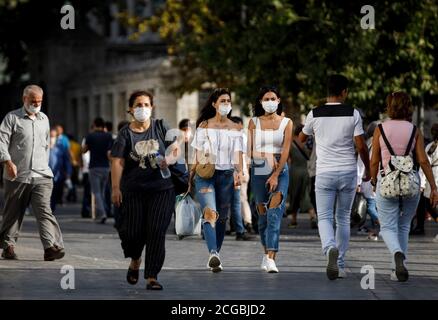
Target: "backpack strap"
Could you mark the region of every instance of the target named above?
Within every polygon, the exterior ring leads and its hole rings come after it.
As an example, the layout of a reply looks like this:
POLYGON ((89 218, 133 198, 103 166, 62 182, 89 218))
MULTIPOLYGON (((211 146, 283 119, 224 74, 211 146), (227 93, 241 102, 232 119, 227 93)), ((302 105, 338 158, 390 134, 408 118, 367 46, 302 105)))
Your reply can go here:
POLYGON ((417 129, 415 125, 413 125, 413 128, 411 136, 405 152, 405 156, 409 155, 410 153, 414 138, 416 134, 416 129, 417 129))
POLYGON ((384 132, 382 124, 379 124, 378 126, 382 137, 385 144, 387 148, 391 155, 395 156, 395 154, 384 132))

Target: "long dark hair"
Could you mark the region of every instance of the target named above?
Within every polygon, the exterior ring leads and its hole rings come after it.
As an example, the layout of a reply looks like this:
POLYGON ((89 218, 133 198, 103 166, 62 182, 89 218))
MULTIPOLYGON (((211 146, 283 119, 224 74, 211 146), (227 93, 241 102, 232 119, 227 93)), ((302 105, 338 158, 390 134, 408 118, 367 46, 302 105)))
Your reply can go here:
MULTIPOLYGON (((255 117, 259 117, 265 114, 266 113, 262 106, 261 102, 260 102, 265 94, 269 92, 272 92, 276 94, 277 98, 281 99, 280 94, 278 89, 274 86, 265 86, 261 88, 260 89, 254 105, 253 108, 253 113, 255 117)), ((283 111, 283 106, 281 100, 280 101, 276 112, 279 116, 283 111)))
MULTIPOLYGON (((217 102, 217 101, 221 95, 228 95, 231 99, 231 94, 229 90, 226 88, 218 88, 213 91, 210 95, 200 112, 200 116, 196 122, 196 128, 198 128, 201 123, 206 120, 213 118, 216 114, 217 113, 215 108, 214 108, 213 104, 217 102)), ((231 112, 226 116, 229 118, 231 117, 231 112)))

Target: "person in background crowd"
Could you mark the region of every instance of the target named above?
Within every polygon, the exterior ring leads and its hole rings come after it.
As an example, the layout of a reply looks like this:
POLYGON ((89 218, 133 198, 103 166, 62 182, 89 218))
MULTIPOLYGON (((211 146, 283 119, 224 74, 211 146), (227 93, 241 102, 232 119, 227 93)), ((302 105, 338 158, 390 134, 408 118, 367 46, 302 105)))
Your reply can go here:
POLYGON ((73 202, 74 204, 77 200, 77 196, 76 187, 79 182, 79 171, 81 167, 82 157, 81 149, 81 145, 76 141, 74 139, 72 135, 67 135, 69 140, 70 146, 70 156, 72 168, 71 183, 67 183, 67 188, 70 184, 70 188, 68 188, 68 191, 66 198, 68 202, 73 202))
POLYGON ((202 224, 204 236, 209 254, 207 266, 214 273, 222 271, 223 267, 219 255, 225 235, 226 224, 235 187, 241 185, 242 175, 242 154, 244 150, 242 131, 239 126, 229 119, 231 112, 231 94, 228 89, 218 88, 211 93, 202 110, 196 124, 196 132, 191 146, 196 149, 194 163, 190 172, 189 187, 187 192, 191 191, 191 182, 194 178, 196 197, 200 203, 203 214, 202 224), (215 161, 209 162, 214 165, 214 175, 210 177, 201 177, 195 169, 202 164, 205 154, 214 155, 215 161))
POLYGON ((187 170, 189 170, 189 142, 191 141, 192 135, 192 130, 190 126, 190 120, 188 119, 184 119, 179 122, 179 129, 182 133, 184 137, 183 141, 184 143, 184 159, 187 166, 187 170))
POLYGON ((22 224, 26 208, 31 204, 37 221, 41 241, 44 248, 44 261, 50 261, 63 258, 65 254, 63 240, 59 225, 50 208, 50 202, 53 186, 53 174, 49 166, 50 127, 48 118, 41 110, 43 98, 43 89, 36 85, 28 85, 23 92, 23 107, 8 113, 0 124, 0 163, 4 166, 5 190, 5 204, 3 212, 3 217, 0 228, 0 245, 3 249, 2 255, 3 259, 17 259, 15 247, 22 224))
MULTIPOLYGON (((229 219, 234 222, 234 229, 236 232, 236 240, 241 241, 241 240, 246 241, 254 239, 246 233, 249 224, 251 226, 251 214, 247 197, 247 191, 249 179, 248 171, 245 171, 247 168, 245 153, 241 154, 243 158, 242 177, 241 185, 236 185, 234 188, 233 198, 231 208, 231 215, 234 219, 229 219), (247 174, 245 177, 245 173, 247 174)), ((231 117, 230 119, 239 126, 240 130, 243 132, 243 120, 239 117, 231 117)), ((246 136, 242 133, 244 142, 244 150, 246 150, 247 140, 246 136)))
POLYGON ((178 144, 165 139, 167 133, 170 129, 164 120, 151 118, 152 111, 155 107, 152 94, 145 91, 136 91, 129 97, 129 112, 135 120, 120 130, 111 152, 112 198, 114 204, 121 207, 121 212, 118 224, 118 231, 125 257, 131 259, 127 274, 127 282, 134 285, 138 282, 143 249, 146 245, 144 277, 147 281, 146 290, 162 290, 163 286, 159 283, 157 278, 165 259, 165 237, 175 206, 175 192, 172 179, 162 174, 177 157, 167 160, 166 150, 170 152, 167 156, 173 156, 173 151, 178 152, 178 144))
POLYGON ((310 179, 307 168, 310 154, 304 143, 300 142, 298 138, 299 134, 304 126, 300 124, 295 127, 294 132, 293 141, 290 150, 290 161, 291 171, 289 185, 290 206, 291 220, 288 226, 293 228, 297 227, 297 215, 298 211, 303 212, 308 212, 310 219, 310 225, 312 229, 317 229, 317 219, 315 210, 310 200, 310 179))
MULTIPOLYGON (((57 133, 57 144, 61 147, 68 151, 69 153, 70 147, 70 143, 68 138, 64 133, 64 129, 63 125, 59 124, 56 124, 55 126, 57 133)), ((64 189, 62 189, 58 195, 57 193, 57 199, 55 199, 56 203, 62 205, 63 205, 64 201, 64 189)))
MULTIPOLYGON (((107 217, 113 217, 113 207, 111 199, 111 174, 109 171, 108 178, 108 182, 106 185, 104 193, 105 206, 105 210, 107 215, 107 217)), ((105 121, 105 124, 104 131, 110 134, 111 134, 113 142, 114 142, 117 136, 117 135, 113 133, 113 126, 112 122, 108 121, 105 121)))
POLYGON ((106 223, 107 215, 105 208, 104 192, 107 184, 110 170, 109 165, 109 158, 110 152, 113 142, 111 134, 104 131, 105 124, 102 118, 96 118, 93 123, 93 132, 86 137, 82 152, 86 153, 89 149, 90 153, 89 176, 91 191, 95 198, 96 204, 96 220, 102 224, 106 223))
MULTIPOLYGON (((313 209, 314 207, 316 218, 316 222, 317 224, 317 219, 316 194, 315 190, 316 172, 316 145, 314 141, 311 143, 312 147, 308 163, 307 164, 307 169, 309 177, 309 182, 310 186, 309 191, 310 199, 313 209)), ((314 140, 312 136, 310 136, 307 140, 307 141, 312 140, 314 140)))
MULTIPOLYGON (((112 226, 117 229, 119 225, 119 221, 121 213, 121 211, 120 206, 113 206, 114 225, 112 226)), ((123 120, 119 122, 117 126, 117 132, 120 132, 124 127, 129 125, 130 123, 130 122, 126 120, 123 120)), ((112 185, 112 180, 111 182, 111 187, 112 185)), ((111 178, 111 174, 110 172, 110 176, 111 178)), ((117 140, 117 135, 116 138, 117 140)), ((114 141, 115 143, 115 140, 114 141)))
MULTIPOLYGON (((423 170, 420 170, 421 188, 421 193, 419 205, 417 209, 417 224, 415 228, 411 232, 411 234, 416 235, 425 235, 424 224, 427 212, 432 216, 434 221, 438 222, 438 210, 432 207, 430 203, 431 187, 427 180, 423 170)), ((426 147, 425 151, 432 168, 433 173, 435 180, 435 184, 438 184, 438 123, 436 123, 431 127, 431 131, 432 141, 426 147)))
POLYGON ((57 124, 55 126, 58 135, 57 142, 59 144, 67 150, 70 150, 70 143, 68 138, 64 133, 64 128, 61 124, 57 124))
POLYGON ((261 269, 269 273, 279 273, 275 261, 279 248, 280 228, 285 206, 289 182, 289 169, 287 163, 292 137, 293 124, 292 120, 282 115, 282 106, 278 89, 274 87, 262 87, 259 92, 255 102, 253 111, 254 117, 250 120, 248 128, 248 156, 251 161, 251 189, 254 194, 257 212, 259 216, 258 221, 258 226, 261 242, 264 252, 261 265, 261 269))
POLYGON ((61 145, 57 143, 57 130, 53 127, 50 131, 50 143, 49 166, 54 174, 53 181, 53 189, 51 197, 51 208, 52 212, 55 212, 57 200, 63 192, 65 181, 70 178, 72 173, 72 169, 69 152, 61 145))
MULTIPOLYGON (((370 226, 367 226, 366 223, 359 227, 358 234, 367 234, 369 240, 378 240, 378 231, 377 229, 379 224, 376 203, 375 199, 376 195, 372 188, 371 181, 363 181, 362 178, 364 175, 365 167, 360 157, 358 157, 358 192, 361 192, 366 200, 367 204, 367 213, 370 217, 370 226)), ((373 121, 367 126, 366 133, 366 141, 369 153, 371 159, 372 153, 372 143, 374 131, 377 126, 379 122, 373 121)))
POLYGON ((364 182, 369 180, 369 154, 363 134, 362 120, 358 110, 344 103, 348 94, 348 79, 341 75, 330 75, 327 81, 327 99, 325 104, 310 111, 306 118, 305 126, 300 134, 300 139, 303 143, 309 135, 315 135, 317 160, 316 165, 316 179, 315 183, 319 233, 321 240, 323 253, 327 258, 326 274, 329 280, 346 277, 345 262, 345 255, 348 249, 350 237, 350 223, 351 211, 357 187, 357 163, 355 149, 355 145, 365 166, 364 182), (336 235, 333 226, 334 215, 336 219, 336 235), (336 203, 336 212, 333 211, 336 203))
MULTIPOLYGON (((82 154, 82 163, 81 168, 82 178, 83 192, 83 196, 81 212, 81 216, 84 218, 90 218, 91 216, 91 190, 89 178, 89 171, 90 155, 90 151, 88 151, 82 154)), ((85 144, 85 137, 82 142, 82 148, 85 144)))
POLYGON ((399 91, 388 95, 386 100, 388 120, 382 123, 374 132, 372 147, 371 176, 373 186, 377 186, 376 193, 377 208, 381 229, 380 233, 391 254, 391 266, 392 270, 390 280, 404 282, 408 280, 409 274, 406 264, 410 224, 416 210, 420 197, 420 186, 409 186, 417 188, 415 195, 408 197, 389 198, 382 195, 380 191, 381 174, 378 181, 379 165, 383 167, 383 172, 386 173, 393 155, 411 155, 415 153, 416 159, 420 165, 430 185, 430 202, 433 207, 438 204, 438 191, 430 164, 425 151, 422 133, 411 123, 413 108, 410 96, 403 92, 399 91))

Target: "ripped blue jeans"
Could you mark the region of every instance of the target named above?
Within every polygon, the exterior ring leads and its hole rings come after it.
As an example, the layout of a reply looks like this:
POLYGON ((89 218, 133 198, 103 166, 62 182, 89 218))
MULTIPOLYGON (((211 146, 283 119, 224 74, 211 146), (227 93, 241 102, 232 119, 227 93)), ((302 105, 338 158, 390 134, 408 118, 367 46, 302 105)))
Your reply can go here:
POLYGON ((251 167, 251 190, 253 193, 259 218, 258 221, 259 232, 262 245, 269 251, 273 251, 277 252, 279 248, 279 244, 280 228, 283 215, 285 208, 286 197, 288 193, 289 179, 289 171, 287 163, 278 178, 278 185, 275 191, 270 194, 266 183, 271 175, 271 170, 268 170, 268 165, 265 160, 253 160, 251 167), (276 207, 270 208, 270 203, 272 198, 276 192, 280 192, 281 198, 280 204, 276 207), (264 212, 260 212, 259 207, 261 203, 264 207, 264 212))
POLYGON ((204 236, 209 252, 215 251, 219 252, 221 248, 225 235, 226 223, 230 209, 234 191, 234 181, 233 170, 215 170, 214 176, 208 179, 202 178, 196 174, 194 179, 196 194, 196 200, 200 203, 203 214, 203 220, 202 218, 204 236), (215 213, 216 217, 206 216, 212 214, 207 212, 212 210, 215 213))

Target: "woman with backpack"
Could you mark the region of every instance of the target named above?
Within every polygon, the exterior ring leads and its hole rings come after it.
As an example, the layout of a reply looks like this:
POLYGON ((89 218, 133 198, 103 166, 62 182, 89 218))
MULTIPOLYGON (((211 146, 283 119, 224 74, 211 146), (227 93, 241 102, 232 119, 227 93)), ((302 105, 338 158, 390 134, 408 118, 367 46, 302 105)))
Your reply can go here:
POLYGON ((386 99, 388 120, 379 125, 374 132, 373 139, 371 167, 371 183, 376 189, 376 196, 377 208, 381 229, 380 233, 392 255, 392 265, 391 280, 403 282, 408 280, 409 274, 405 263, 408 246, 408 240, 411 220, 416 211, 420 196, 420 185, 418 172, 414 165, 414 158, 421 167, 431 187, 430 200, 432 206, 436 206, 438 202, 438 193, 430 164, 425 152, 423 135, 411 122, 413 110, 411 99, 409 95, 401 91, 390 94, 386 99))

